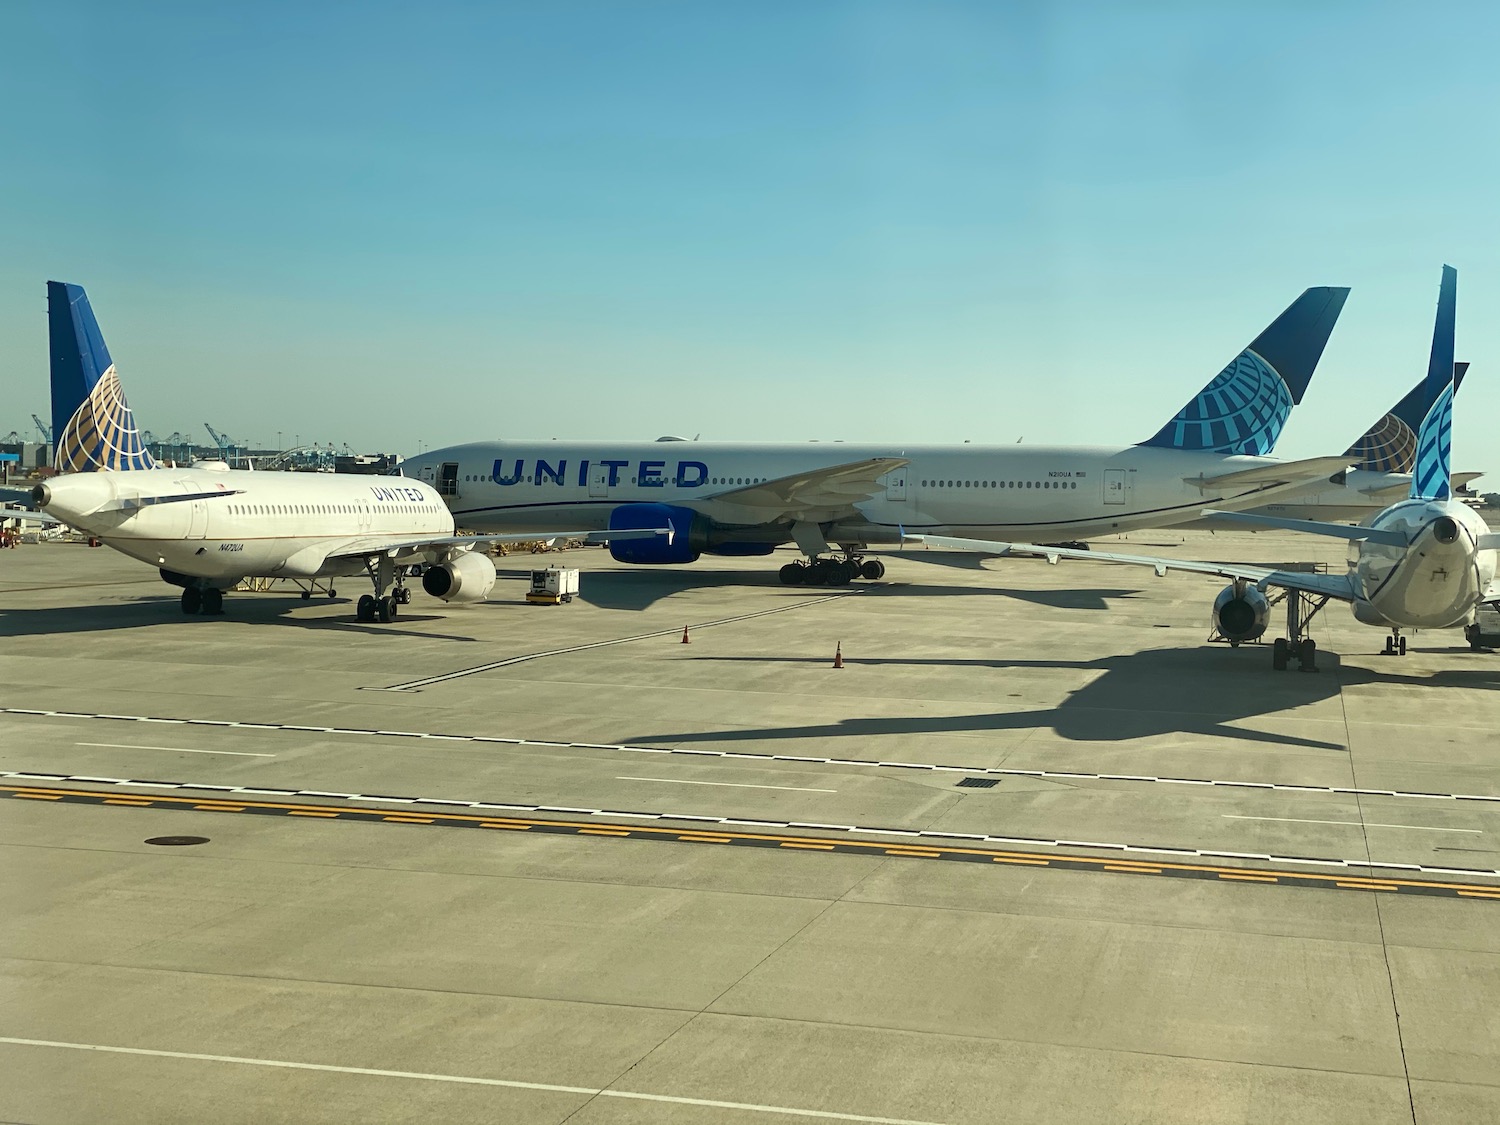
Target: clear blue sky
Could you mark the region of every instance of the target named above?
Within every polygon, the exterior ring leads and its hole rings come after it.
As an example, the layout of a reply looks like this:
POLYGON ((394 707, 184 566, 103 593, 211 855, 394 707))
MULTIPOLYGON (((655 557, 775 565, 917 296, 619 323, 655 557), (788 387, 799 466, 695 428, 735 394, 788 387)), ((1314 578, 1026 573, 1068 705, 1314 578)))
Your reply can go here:
POLYGON ((1424 371, 1441 263, 1460 268, 1459 355, 1475 365, 1459 401, 1455 460, 1500 488, 1500 137, 1500 6, 1396 3, 1099 4, 722 2, 497 4, 7 2, 0 14, 0 433, 46 406, 45 279, 86 285, 139 418, 158 434, 213 425, 240 439, 330 441, 397 452, 489 436, 760 439, 1121 443, 1144 439, 1307 284, 1349 284, 1354 290, 1313 385, 1277 451, 1289 457, 1338 452, 1424 371))

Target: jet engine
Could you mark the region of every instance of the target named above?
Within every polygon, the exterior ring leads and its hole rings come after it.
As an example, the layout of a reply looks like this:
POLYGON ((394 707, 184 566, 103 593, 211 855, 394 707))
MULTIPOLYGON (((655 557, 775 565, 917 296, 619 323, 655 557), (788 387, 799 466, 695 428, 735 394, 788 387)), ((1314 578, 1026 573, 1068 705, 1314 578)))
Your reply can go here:
POLYGON ((448 602, 473 603, 484 601, 496 581, 496 571, 492 561, 487 555, 465 552, 444 563, 427 567, 422 576, 423 588, 428 594, 448 602))
POLYGON ((673 564, 690 563, 697 560, 704 545, 703 518, 691 509, 674 505, 636 503, 617 506, 610 513, 609 531, 672 527, 673 531, 671 543, 663 536, 609 542, 609 551, 616 561, 635 564, 673 564))
POLYGON ((1213 623, 1219 633, 1233 645, 1257 639, 1264 633, 1269 623, 1270 603, 1264 594, 1252 584, 1234 583, 1223 589, 1213 603, 1212 615, 1213 623))

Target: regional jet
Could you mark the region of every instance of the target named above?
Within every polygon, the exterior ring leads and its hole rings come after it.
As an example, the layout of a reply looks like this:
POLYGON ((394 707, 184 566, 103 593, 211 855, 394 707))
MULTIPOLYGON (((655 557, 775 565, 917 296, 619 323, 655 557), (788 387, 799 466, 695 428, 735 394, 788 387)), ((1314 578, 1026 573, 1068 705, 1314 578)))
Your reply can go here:
POLYGON ((858 446, 839 443, 759 444, 680 442, 622 444, 494 441, 443 448, 408 460, 401 471, 438 490, 460 526, 483 531, 574 526, 614 531, 671 525, 673 538, 611 543, 611 554, 622 563, 690 563, 702 554, 767 556, 780 544, 794 542, 806 558, 780 567, 784 583, 840 584, 883 576, 883 562, 863 555, 869 544, 899 543, 904 529, 939 534, 1065 540, 1196 520, 1206 507, 1238 511, 1297 496, 1338 480, 1350 461, 1346 456, 1283 462, 1268 457, 1295 404, 1301 401, 1348 294, 1347 288, 1308 288, 1150 439, 1124 448, 1048 446, 858 446))
POLYGON ((1209 510, 1204 515, 1258 527, 1272 527, 1351 541, 1350 569, 1342 575, 1308 574, 1251 566, 1199 562, 933 535, 911 536, 933 545, 998 554, 1042 555, 1052 562, 1064 557, 1150 566, 1160 575, 1174 569, 1231 578, 1214 602, 1212 612, 1217 632, 1234 646, 1261 637, 1270 620, 1269 588, 1286 590, 1288 634, 1273 641, 1273 667, 1283 671, 1295 656, 1302 670, 1316 669, 1316 644, 1306 633, 1307 621, 1332 599, 1349 603, 1357 622, 1390 630, 1384 653, 1406 655, 1405 629, 1463 627, 1472 647, 1481 647, 1477 611, 1483 605, 1500 606, 1500 537, 1468 505, 1453 499, 1451 481, 1451 427, 1455 382, 1456 270, 1444 266, 1426 384, 1426 396, 1432 402, 1415 437, 1415 461, 1407 497, 1379 512, 1366 527, 1209 510))
POLYGON ((435 489, 419 481, 366 476, 234 470, 217 461, 204 468, 160 467, 144 443, 84 290, 76 285, 48 281, 52 392, 57 430, 55 465, 60 475, 36 486, 31 497, 43 512, 127 555, 157 567, 164 580, 180 588, 183 613, 221 614, 223 593, 248 577, 304 579, 367 576, 374 590, 358 598, 358 620, 390 622, 412 596, 404 581, 409 565, 422 564, 422 589, 443 601, 462 604, 483 601, 495 583, 496 569, 487 554, 473 549, 489 542, 577 536, 599 542, 671 535, 666 526, 619 531, 532 531, 480 536, 456 535, 452 516, 435 489))

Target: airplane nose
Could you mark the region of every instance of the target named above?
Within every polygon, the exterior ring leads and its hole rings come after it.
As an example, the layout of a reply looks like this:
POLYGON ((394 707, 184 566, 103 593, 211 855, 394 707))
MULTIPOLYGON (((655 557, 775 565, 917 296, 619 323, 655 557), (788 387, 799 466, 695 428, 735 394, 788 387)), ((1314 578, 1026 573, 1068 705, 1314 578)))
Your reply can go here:
POLYGON ((1450 517, 1445 516, 1435 520, 1432 526, 1435 539, 1442 544, 1451 544, 1458 538, 1459 531, 1457 522, 1450 517))

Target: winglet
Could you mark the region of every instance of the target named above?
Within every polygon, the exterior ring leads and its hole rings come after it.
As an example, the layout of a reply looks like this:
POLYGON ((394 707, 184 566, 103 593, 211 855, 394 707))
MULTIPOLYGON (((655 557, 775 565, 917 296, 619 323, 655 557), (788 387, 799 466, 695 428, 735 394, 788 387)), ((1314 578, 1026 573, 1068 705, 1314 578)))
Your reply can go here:
POLYGON ((1424 418, 1417 439, 1417 451, 1410 492, 1412 499, 1445 500, 1451 499, 1451 431, 1454 388, 1454 342, 1456 315, 1456 269, 1444 265, 1425 388, 1431 405, 1424 418))
POLYGON ((119 383, 116 371, 82 286, 51 281, 47 282, 54 452, 53 465, 61 472, 155 468, 156 464, 145 445, 119 383))
POLYGON ((1140 445, 1246 455, 1265 455, 1271 452, 1295 404, 1300 403, 1350 291, 1343 287, 1317 287, 1308 289, 1151 438, 1140 445))

